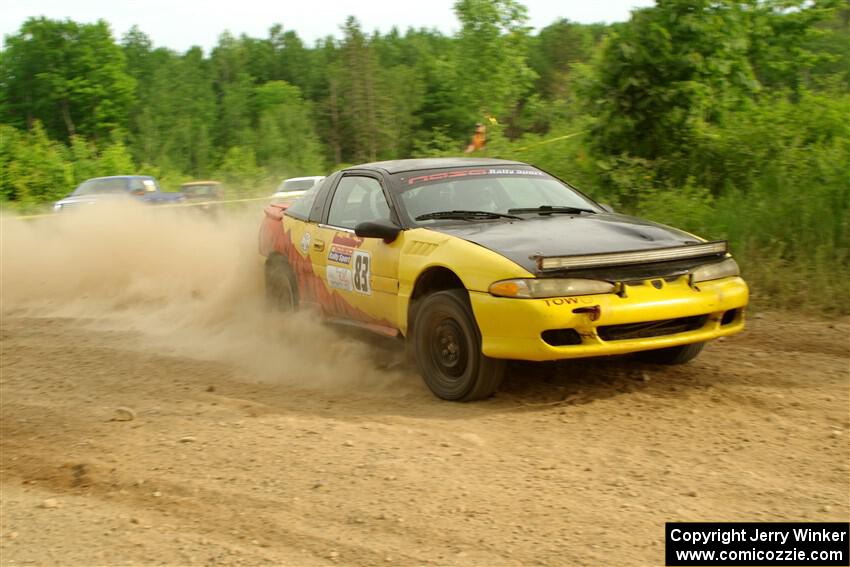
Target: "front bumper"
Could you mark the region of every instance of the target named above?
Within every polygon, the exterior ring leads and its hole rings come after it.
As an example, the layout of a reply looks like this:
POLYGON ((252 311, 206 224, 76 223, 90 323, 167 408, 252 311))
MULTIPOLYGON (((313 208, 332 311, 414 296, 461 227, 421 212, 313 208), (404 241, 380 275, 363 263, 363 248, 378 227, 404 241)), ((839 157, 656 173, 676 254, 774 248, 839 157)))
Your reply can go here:
POLYGON ((699 283, 696 289, 690 286, 685 275, 673 281, 656 280, 626 286, 625 298, 612 294, 542 299, 521 299, 497 297, 481 292, 470 292, 471 303, 482 337, 482 350, 485 355, 495 358, 541 361, 622 354, 701 342, 741 332, 744 325, 744 309, 748 302, 748 286, 739 276, 699 283), (553 345, 550 333, 544 341, 544 331, 573 330, 578 344, 553 345), (659 322, 654 330, 634 331, 631 325, 645 322, 659 322), (648 333, 664 333, 665 328, 672 332, 655 336, 639 336, 648 333))

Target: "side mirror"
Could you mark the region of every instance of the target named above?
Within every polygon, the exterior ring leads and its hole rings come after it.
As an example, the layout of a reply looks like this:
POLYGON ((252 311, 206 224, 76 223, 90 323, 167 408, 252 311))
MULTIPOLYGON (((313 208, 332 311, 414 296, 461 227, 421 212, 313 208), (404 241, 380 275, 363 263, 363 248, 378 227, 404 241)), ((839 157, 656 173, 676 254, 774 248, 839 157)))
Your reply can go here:
POLYGON ((610 213, 614 213, 615 211, 613 207, 609 204, 604 203, 600 203, 600 207, 606 212, 610 213))
POLYGON ((358 237, 367 238, 379 238, 383 239, 385 243, 390 243, 396 240, 402 228, 387 220, 379 220, 377 221, 367 221, 359 223, 355 227, 355 233, 358 237))

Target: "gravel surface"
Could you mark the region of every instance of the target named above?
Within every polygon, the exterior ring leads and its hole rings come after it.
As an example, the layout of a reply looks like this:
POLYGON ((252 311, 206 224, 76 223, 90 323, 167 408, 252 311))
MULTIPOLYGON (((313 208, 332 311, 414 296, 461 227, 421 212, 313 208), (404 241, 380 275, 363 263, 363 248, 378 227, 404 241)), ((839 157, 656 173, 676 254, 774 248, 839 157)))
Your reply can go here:
POLYGON ((672 368, 637 364, 629 359, 513 365, 505 388, 491 400, 468 405, 435 400, 392 345, 364 345, 362 339, 325 330, 325 339, 358 349, 357 376, 374 375, 374 381, 350 381, 341 367, 337 382, 301 383, 283 356, 259 374, 231 361, 167 352, 159 341, 141 332, 107 329, 92 319, 36 317, 12 312, 2 318, 2 530, 0 550, 3 565, 601 565, 662 565, 664 521, 848 521, 848 324, 773 314, 754 320, 744 335, 713 344, 692 364, 672 368))

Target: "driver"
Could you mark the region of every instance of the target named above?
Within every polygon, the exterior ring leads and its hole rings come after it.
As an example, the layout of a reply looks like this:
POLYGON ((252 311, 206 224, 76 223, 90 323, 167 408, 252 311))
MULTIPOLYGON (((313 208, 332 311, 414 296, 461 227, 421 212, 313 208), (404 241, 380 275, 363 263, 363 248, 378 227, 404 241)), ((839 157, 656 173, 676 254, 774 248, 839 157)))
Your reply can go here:
POLYGON ((455 187, 453 203, 455 209, 460 210, 498 212, 499 207, 495 200, 495 188, 491 180, 476 179, 463 181, 456 183, 455 187))

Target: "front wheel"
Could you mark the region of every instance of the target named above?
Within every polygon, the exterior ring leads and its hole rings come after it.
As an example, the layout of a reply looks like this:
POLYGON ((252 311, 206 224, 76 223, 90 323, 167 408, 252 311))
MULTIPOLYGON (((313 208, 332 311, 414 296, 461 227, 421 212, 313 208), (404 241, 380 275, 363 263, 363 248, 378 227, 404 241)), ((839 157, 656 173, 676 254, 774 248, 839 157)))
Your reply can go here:
POLYGON ((428 295, 419 306, 413 325, 412 339, 417 365, 426 384, 436 396, 446 400, 459 401, 469 401, 487 398, 497 390, 505 374, 505 361, 487 357, 481 353, 481 338, 465 290, 447 290, 428 295))
POLYGON ((640 361, 658 364, 673 365, 684 364, 694 359, 702 350, 705 344, 704 342, 684 345, 640 352, 635 354, 640 361))

